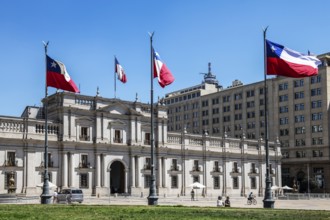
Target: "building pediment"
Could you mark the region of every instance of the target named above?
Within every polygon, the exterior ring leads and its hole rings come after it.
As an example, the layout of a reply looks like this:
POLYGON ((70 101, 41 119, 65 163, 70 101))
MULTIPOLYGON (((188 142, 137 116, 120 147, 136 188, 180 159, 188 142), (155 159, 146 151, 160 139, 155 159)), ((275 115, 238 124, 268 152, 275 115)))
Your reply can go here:
POLYGON ((100 111, 105 112, 112 114, 125 115, 140 115, 142 114, 138 112, 126 104, 119 101, 116 101, 104 107, 99 109, 100 111))

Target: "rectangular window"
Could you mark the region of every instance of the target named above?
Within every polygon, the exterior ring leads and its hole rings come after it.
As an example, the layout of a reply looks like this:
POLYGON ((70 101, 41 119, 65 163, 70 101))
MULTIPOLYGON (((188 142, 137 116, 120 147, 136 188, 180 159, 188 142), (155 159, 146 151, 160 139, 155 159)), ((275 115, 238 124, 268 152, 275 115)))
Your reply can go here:
POLYGON ((289 122, 289 121, 288 117, 284 117, 279 119, 280 120, 279 124, 280 122, 280 125, 288 124, 289 122))
POLYGON ((305 134, 305 127, 296 127, 295 130, 295 134, 305 134))
POLYGON ((255 106, 254 102, 255 103, 254 101, 250 101, 248 102, 247 103, 247 108, 251 108, 255 106))
POLYGON ((238 189, 239 187, 239 182, 238 177, 233 177, 233 187, 234 189, 238 189))
POLYGON ((151 137, 150 133, 145 133, 144 142, 145 145, 150 145, 151 143, 151 137))
POLYGON ((52 154, 50 153, 48 153, 48 159, 47 157, 48 161, 48 167, 53 167, 52 154))
POLYGON ((256 167, 255 163, 251 163, 251 171, 249 172, 253 173, 256 173, 256 167))
POLYGON ((322 145, 323 143, 323 138, 321 137, 317 137, 319 138, 312 138, 312 145, 322 145))
POLYGON ((193 184, 195 182, 199 182, 200 180, 199 181, 199 176, 195 175, 194 177, 193 175, 193 184))
POLYGON ((321 82, 321 77, 322 76, 319 75, 311 77, 311 84, 313 84, 321 82))
POLYGON ((288 106, 283 106, 279 107, 279 113, 287 113, 288 111, 288 106))
POLYGON ((304 79, 299 79, 301 80, 295 80, 294 83, 294 87, 300 87, 304 86, 304 79))
POLYGON ((16 155, 16 153, 14 152, 7 152, 7 159, 5 165, 8 166, 17 166, 16 155))
POLYGON ((298 115, 296 116, 295 117, 295 122, 298 123, 300 122, 304 122, 304 115, 298 115))
POLYGON ((254 90, 249 90, 251 91, 247 91, 246 94, 247 97, 253 97, 254 95, 254 90))
POLYGON ((88 168, 89 166, 88 160, 88 156, 86 153, 85 155, 81 155, 81 161, 80 168, 88 168))
POLYGON ((312 114, 312 121, 321 120, 322 120, 322 113, 320 112, 321 113, 316 113, 312 114))
POLYGON ((114 144, 115 143, 122 143, 121 132, 120 130, 115 130, 114 144))
POLYGON ((223 103, 228 102, 230 102, 230 96, 224 96, 223 99, 223 103))
POLYGON ((279 102, 283 102, 288 101, 288 95, 283 95, 279 96, 279 102))
POLYGON ((298 103, 300 104, 295 104, 295 111, 299 111, 304 110, 304 103, 298 103))
POLYGON ((80 134, 80 140, 84 141, 88 141, 90 140, 89 133, 89 128, 87 127, 81 127, 80 134))
POLYGON ((323 130, 322 125, 313 125, 312 128, 312 133, 316 133, 324 131, 323 130))
POLYGON ((220 172, 219 167, 219 162, 218 161, 214 161, 214 166, 213 171, 216 172, 220 172))
POLYGON ((172 159, 171 171, 172 170, 177 171, 178 170, 177 159, 172 159))
POLYGON ((318 188, 323 189, 325 187, 324 184, 324 169, 322 168, 313 168, 314 178, 318 188))
POLYGON ((323 152, 320 150, 313 150, 313 157, 323 157, 323 152))
POLYGON ((178 188, 178 176, 171 176, 171 188, 178 188))
POLYGON ((234 100, 238 100, 242 99, 242 93, 238 93, 234 94, 234 100))
POLYGON ((321 88, 314 88, 316 89, 312 89, 311 92, 311 96, 314 96, 321 95, 321 88))
POLYGON ((194 160, 193 172, 194 171, 200 171, 199 165, 199 161, 198 160, 194 160))
POLYGON ((320 100, 316 100, 318 101, 312 101, 311 104, 311 108, 314 108, 312 109, 317 108, 321 108, 322 106, 322 101, 320 100))
POLYGON ((151 168, 151 158, 144 158, 146 159, 145 162, 144 169, 146 170, 150 170, 151 168))
POLYGON ((235 110, 238 110, 242 109, 242 103, 239 103, 235 104, 235 110))
POLYGON ((144 188, 149 188, 150 187, 151 177, 150 175, 144 175, 144 188))
POLYGON ((295 142, 295 146, 299 147, 300 146, 305 146, 306 144, 305 143, 305 139, 296 139, 295 142))
POLYGON ((214 189, 220 189, 220 180, 219 176, 215 176, 214 175, 213 180, 214 189))
POLYGON ((304 92, 300 91, 302 92, 296 92, 294 95, 295 99, 303 99, 304 97, 304 92))
POLYGON ((80 182, 79 187, 82 188, 89 188, 88 185, 88 173, 81 173, 80 176, 80 182))
POLYGON ((212 113, 215 114, 219 114, 219 108, 214 108, 213 110, 212 108, 212 113))
POLYGON ((280 129, 280 136, 288 136, 289 134, 289 129, 280 129))
POLYGON ((233 162, 233 171, 231 172, 235 173, 238 173, 238 163, 237 162, 233 162))
POLYGON ((279 84, 279 91, 286 90, 288 89, 288 83, 287 82, 279 84))
POLYGON ((251 189, 256 189, 257 188, 256 183, 256 178, 255 177, 251 177, 251 189))

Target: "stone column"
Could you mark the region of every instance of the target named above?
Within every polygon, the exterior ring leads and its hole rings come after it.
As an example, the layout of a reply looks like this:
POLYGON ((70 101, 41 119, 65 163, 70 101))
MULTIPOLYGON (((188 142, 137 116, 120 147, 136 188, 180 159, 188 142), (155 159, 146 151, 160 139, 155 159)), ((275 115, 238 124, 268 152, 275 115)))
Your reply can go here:
POLYGON ((159 157, 158 160, 158 175, 157 173, 158 181, 158 188, 161 188, 162 186, 162 157, 159 157))
POLYGON ((134 188, 135 186, 135 156, 132 156, 131 159, 131 187, 134 188))
POLYGON ((106 174, 105 159, 105 155, 103 154, 101 154, 101 187, 105 187, 106 184, 105 183, 106 174))
POLYGON ((62 187, 68 187, 68 159, 67 152, 63 152, 62 157, 62 187))
POLYGON ((74 155, 71 151, 69 155, 70 156, 70 160, 69 171, 69 185, 70 187, 74 187, 74 155))
POLYGON ((136 173, 135 171, 136 175, 135 177, 136 177, 135 181, 136 179, 136 187, 141 187, 140 182, 140 176, 139 167, 139 163, 140 159, 139 161, 139 156, 137 156, 135 157, 136 161, 135 159, 136 169, 136 173))
POLYGON ((124 170, 125 174, 125 185, 124 188, 125 186, 124 191, 125 195, 128 191, 128 173, 127 169, 124 170))
POLYGON ((96 187, 100 187, 101 172, 100 171, 101 163, 100 158, 100 154, 96 154, 96 163, 95 178, 95 183, 96 187))
POLYGON ((164 178, 163 176, 164 182, 163 187, 166 188, 167 187, 166 180, 167 179, 166 176, 167 167, 166 158, 164 158, 163 168, 164 172, 164 178))

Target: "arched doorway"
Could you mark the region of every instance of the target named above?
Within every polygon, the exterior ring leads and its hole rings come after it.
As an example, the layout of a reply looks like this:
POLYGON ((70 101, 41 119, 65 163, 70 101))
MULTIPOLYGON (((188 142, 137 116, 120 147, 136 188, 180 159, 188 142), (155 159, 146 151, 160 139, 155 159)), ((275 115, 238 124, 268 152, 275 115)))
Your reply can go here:
POLYGON ((112 163, 110 167, 111 171, 110 172, 110 179, 111 193, 124 193, 125 191, 125 168, 122 162, 118 161, 116 161, 112 163))

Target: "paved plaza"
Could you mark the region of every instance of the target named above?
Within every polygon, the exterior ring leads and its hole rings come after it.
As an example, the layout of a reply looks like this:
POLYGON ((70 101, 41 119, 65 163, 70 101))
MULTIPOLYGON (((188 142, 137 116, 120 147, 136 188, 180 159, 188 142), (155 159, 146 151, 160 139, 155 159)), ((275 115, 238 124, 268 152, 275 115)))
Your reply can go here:
MULTIPOLYGON (((294 209, 317 210, 330 210, 330 199, 311 199, 309 200, 275 200, 275 209, 294 209)), ((116 197, 114 196, 109 197, 99 197, 101 198, 93 197, 85 197, 84 202, 81 204, 88 205, 147 205, 148 203, 146 196, 145 198, 129 196, 128 197, 120 196, 116 197)), ((171 205, 175 206, 179 205, 186 206, 212 207, 216 207, 216 197, 200 198, 198 197, 195 201, 191 201, 190 197, 186 196, 182 196, 180 197, 159 197, 158 201, 158 205, 171 205)), ((230 197, 231 203, 231 207, 242 208, 263 208, 263 198, 259 197, 255 199, 257 199, 257 205, 247 205, 247 200, 243 197, 230 197)), ((19 199, 14 203, 19 204, 40 204, 39 198, 33 198, 19 199)))

